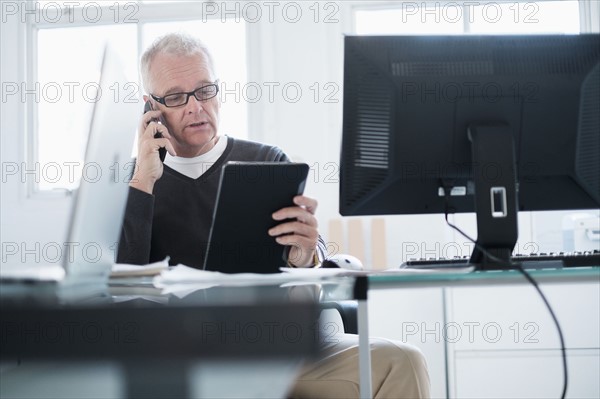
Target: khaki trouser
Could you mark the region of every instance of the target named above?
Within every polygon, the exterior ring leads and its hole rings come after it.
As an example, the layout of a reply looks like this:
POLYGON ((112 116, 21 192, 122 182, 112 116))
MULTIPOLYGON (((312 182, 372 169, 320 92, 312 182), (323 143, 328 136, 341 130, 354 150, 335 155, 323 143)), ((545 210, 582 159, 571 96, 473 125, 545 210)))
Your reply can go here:
MULTIPOLYGON (((419 349, 409 345, 381 338, 370 338, 373 398, 430 398, 430 383, 425 359, 419 349)), ((290 398, 342 398, 347 399, 359 397, 359 372, 358 349, 358 335, 340 334, 335 337, 337 342, 332 342, 326 347, 324 356, 314 362, 305 365, 292 390, 289 395, 290 398)))

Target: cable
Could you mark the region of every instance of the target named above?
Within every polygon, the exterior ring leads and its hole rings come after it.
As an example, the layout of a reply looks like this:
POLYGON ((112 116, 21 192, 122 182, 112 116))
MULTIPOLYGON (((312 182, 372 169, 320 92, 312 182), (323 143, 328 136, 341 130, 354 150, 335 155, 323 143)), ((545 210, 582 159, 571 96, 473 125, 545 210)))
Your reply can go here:
MULTIPOLYGON (((553 320, 557 330, 559 337, 561 348, 563 371, 563 389, 561 395, 561 399, 565 399, 568 386, 568 372, 566 352, 563 333, 558 320, 551 306, 535 280, 522 266, 520 263, 510 263, 511 268, 518 270, 533 286, 541 297, 553 320)), ((459 228, 450 222, 448 218, 449 211, 448 196, 448 191, 446 187, 444 187, 445 209, 445 220, 448 225, 474 244, 476 248, 480 250, 487 258, 499 264, 504 262, 490 253, 473 239, 459 228)))
POLYGON ((564 380, 562 393, 561 395, 561 399, 564 399, 566 395, 568 383, 568 371, 567 362, 566 351, 563 334, 560 325, 556 316, 551 306, 542 292, 537 283, 531 276, 531 275, 524 270, 521 265, 517 263, 516 265, 516 269, 523 274, 526 279, 532 284, 540 295, 546 306, 556 326, 559 336, 561 346, 561 350, 563 367, 563 376, 564 380))

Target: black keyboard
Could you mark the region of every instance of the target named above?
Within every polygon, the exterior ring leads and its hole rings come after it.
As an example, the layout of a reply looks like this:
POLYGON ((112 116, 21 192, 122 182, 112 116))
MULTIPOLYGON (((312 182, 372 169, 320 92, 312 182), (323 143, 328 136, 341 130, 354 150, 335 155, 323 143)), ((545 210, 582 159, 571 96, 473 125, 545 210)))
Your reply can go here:
MULTIPOLYGON (((517 254, 511 257, 512 263, 520 263, 523 268, 528 269, 547 269, 569 267, 579 267, 600 266, 600 250, 566 253, 562 252, 558 253, 534 253, 527 255, 517 254)), ((442 268, 462 268, 472 266, 469 262, 469 257, 459 257, 451 259, 436 258, 420 259, 412 259, 402 264, 401 268, 423 269, 442 268)))

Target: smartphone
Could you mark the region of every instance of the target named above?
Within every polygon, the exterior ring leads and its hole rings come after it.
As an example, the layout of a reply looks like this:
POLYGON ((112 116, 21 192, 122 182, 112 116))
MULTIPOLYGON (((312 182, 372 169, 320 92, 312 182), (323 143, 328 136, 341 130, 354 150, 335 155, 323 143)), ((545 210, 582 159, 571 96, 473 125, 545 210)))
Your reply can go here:
MULTIPOLYGON (((166 148, 163 147, 159 149, 159 155, 161 162, 164 162, 165 157, 167 152, 166 148)), ((150 101, 146 101, 144 107, 144 113, 153 110, 152 105, 150 101)), ((154 138, 162 138, 163 136, 160 132, 156 132, 154 136, 154 138)), ((158 123, 158 120, 154 120, 157 121, 158 123)))

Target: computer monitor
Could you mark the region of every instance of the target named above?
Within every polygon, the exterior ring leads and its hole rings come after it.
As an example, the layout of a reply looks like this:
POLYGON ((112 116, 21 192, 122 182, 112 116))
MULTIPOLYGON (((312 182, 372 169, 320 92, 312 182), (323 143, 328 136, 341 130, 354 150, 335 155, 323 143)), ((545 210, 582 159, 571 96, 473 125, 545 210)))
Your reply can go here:
POLYGON ((340 214, 345 215, 413 214, 476 212, 478 235, 471 262, 481 269, 506 268, 517 239, 517 211, 600 208, 600 34, 577 35, 483 36, 349 36, 345 37, 343 128, 340 179, 340 214))

